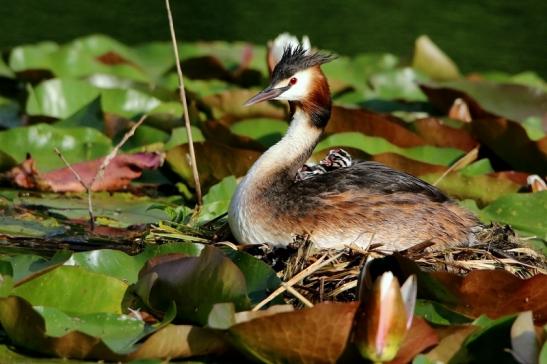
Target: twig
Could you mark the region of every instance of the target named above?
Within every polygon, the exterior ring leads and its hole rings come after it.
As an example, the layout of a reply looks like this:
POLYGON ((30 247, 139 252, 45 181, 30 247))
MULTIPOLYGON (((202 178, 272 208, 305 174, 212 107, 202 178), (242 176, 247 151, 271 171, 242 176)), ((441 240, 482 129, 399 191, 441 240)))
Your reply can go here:
POLYGON ((478 152, 479 148, 478 146, 469 151, 468 153, 458 160, 447 169, 432 185, 435 186, 451 172, 455 170, 458 170, 468 165, 472 162, 478 157, 478 152))
POLYGON ((324 261, 323 261, 326 256, 326 253, 322 256, 315 262, 297 274, 288 281, 282 285, 254 307, 253 307, 252 311, 257 311, 275 298, 282 293, 287 290, 287 288, 292 286, 323 267, 329 264, 333 261, 339 258, 344 253, 342 252, 324 261))
POLYGON ((169 24, 176 64, 177 72, 179 80, 179 92, 181 101, 183 106, 185 123, 192 169, 196 191, 196 198, 198 207, 202 205, 202 195, 201 188, 193 142, 193 141, 187 103, 183 76, 180 64, 179 54, 171 11, 169 0, 165 0, 169 24))
POLYGON ((61 160, 62 160, 72 173, 80 184, 84 187, 88 197, 88 211, 90 219, 90 227, 92 231, 95 225, 94 224, 94 215, 92 202, 90 188, 83 180, 79 174, 70 164, 62 154, 58 148, 54 148, 54 151, 61 160))
POLYGON ((125 133, 122 139, 103 160, 96 173, 88 184, 85 183, 79 174, 70 164, 62 154, 57 147, 54 151, 70 170, 77 180, 84 188, 87 194, 88 206, 88 211, 90 218, 90 230, 93 231, 95 227, 95 222, 92 199, 93 191, 93 186, 97 180, 103 178, 104 172, 108 166, 116 156, 120 149, 135 132, 138 127, 144 122, 148 115, 143 115, 138 122, 133 125, 129 131, 125 133))
POLYGON ((288 292, 294 296, 299 300, 306 306, 312 308, 310 307, 314 307, 313 303, 312 303, 305 297, 301 294, 294 288, 291 286, 289 286, 285 283, 281 283, 282 286, 286 288, 287 292, 288 292))
POLYGON ((136 130, 146 119, 148 115, 143 115, 131 128, 131 129, 126 132, 121 140, 107 156, 103 160, 97 172, 91 181, 89 186, 91 190, 96 181, 104 177, 104 172, 113 159, 114 159, 121 148, 127 141, 131 137, 133 136, 136 130))

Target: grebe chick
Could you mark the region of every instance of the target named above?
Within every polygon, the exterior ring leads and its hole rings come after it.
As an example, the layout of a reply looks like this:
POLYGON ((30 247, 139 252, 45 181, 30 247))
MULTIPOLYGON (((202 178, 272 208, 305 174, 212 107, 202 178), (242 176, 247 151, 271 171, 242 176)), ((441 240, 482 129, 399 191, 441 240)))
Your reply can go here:
POLYGON ((312 177, 321 174, 327 173, 327 169, 321 165, 319 164, 312 165, 308 164, 304 164, 297 172, 295 179, 295 183, 312 177))
POLYGON ((348 167, 352 165, 352 158, 350 154, 345 150, 340 148, 336 148, 329 151, 328 155, 325 159, 321 160, 319 164, 323 166, 328 170, 331 170, 339 168, 343 168, 348 167))
POLYGON ((351 155, 343 149, 338 148, 330 150, 327 156, 317 164, 304 164, 297 172, 295 180, 297 182, 317 175, 326 173, 331 170, 350 166, 352 163, 351 155))
POLYGON ((275 247, 288 246, 296 236, 308 235, 313 243, 320 248, 343 248, 351 243, 365 248, 371 243, 381 243, 384 250, 402 250, 426 241, 434 243, 429 249, 475 242, 474 232, 480 224, 476 217, 443 194, 440 190, 417 178, 375 162, 356 161, 346 168, 338 168, 295 183, 296 173, 310 156, 322 135, 331 113, 331 98, 327 81, 320 67, 324 63, 331 61, 334 57, 321 53, 312 53, 299 45, 286 47, 280 60, 272 71, 271 85, 246 102, 246 106, 268 100, 288 100, 292 112, 290 126, 282 139, 268 150, 257 160, 237 187, 229 208, 228 219, 232 232, 240 243, 255 244, 267 243, 275 247))

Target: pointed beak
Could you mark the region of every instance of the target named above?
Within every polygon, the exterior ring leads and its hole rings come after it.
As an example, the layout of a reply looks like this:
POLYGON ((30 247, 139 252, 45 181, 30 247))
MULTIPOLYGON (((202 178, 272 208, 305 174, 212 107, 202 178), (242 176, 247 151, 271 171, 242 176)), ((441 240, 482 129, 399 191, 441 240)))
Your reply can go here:
POLYGON ((248 106, 264 101, 273 99, 277 97, 289 89, 290 86, 283 87, 277 88, 273 88, 270 86, 259 93, 245 102, 244 106, 248 106))

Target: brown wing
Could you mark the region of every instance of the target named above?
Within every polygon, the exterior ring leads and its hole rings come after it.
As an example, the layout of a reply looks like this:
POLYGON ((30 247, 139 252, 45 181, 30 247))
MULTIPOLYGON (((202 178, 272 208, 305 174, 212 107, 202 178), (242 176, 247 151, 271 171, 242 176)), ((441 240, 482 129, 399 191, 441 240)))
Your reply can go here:
POLYGON ((353 190, 358 190, 362 193, 379 194, 390 194, 400 192, 405 192, 418 193, 427 196, 431 201, 442 202, 450 199, 438 189, 424 181, 409 174, 392 169, 380 163, 367 161, 356 161, 354 164, 348 167, 336 169, 298 182, 292 185, 290 194, 296 197, 323 194, 335 194, 342 193, 353 190))

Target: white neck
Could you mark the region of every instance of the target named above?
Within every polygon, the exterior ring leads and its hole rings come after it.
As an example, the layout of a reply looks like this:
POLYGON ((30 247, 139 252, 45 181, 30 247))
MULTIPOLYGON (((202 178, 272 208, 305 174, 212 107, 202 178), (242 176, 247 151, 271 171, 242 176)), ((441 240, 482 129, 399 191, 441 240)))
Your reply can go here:
POLYGON ((276 209, 276 207, 268 204, 276 199, 269 199, 267 194, 286 195, 283 191, 291 186, 298 169, 304 164, 311 154, 322 133, 321 129, 314 127, 306 114, 298 108, 293 116, 290 126, 285 135, 279 142, 270 148, 258 159, 238 186, 232 199, 228 213, 228 219, 232 232, 238 241, 249 243, 259 243, 274 240, 267 230, 260 224, 264 218, 259 211, 264 208, 276 209))
POLYGON ((310 156, 322 133, 321 129, 314 127, 309 119, 309 116, 297 108, 294 114, 290 125, 284 137, 277 143, 268 149, 253 165, 242 182, 248 188, 252 185, 261 184, 270 182, 272 177, 284 170, 294 171, 295 176, 297 170, 303 165, 310 156))

